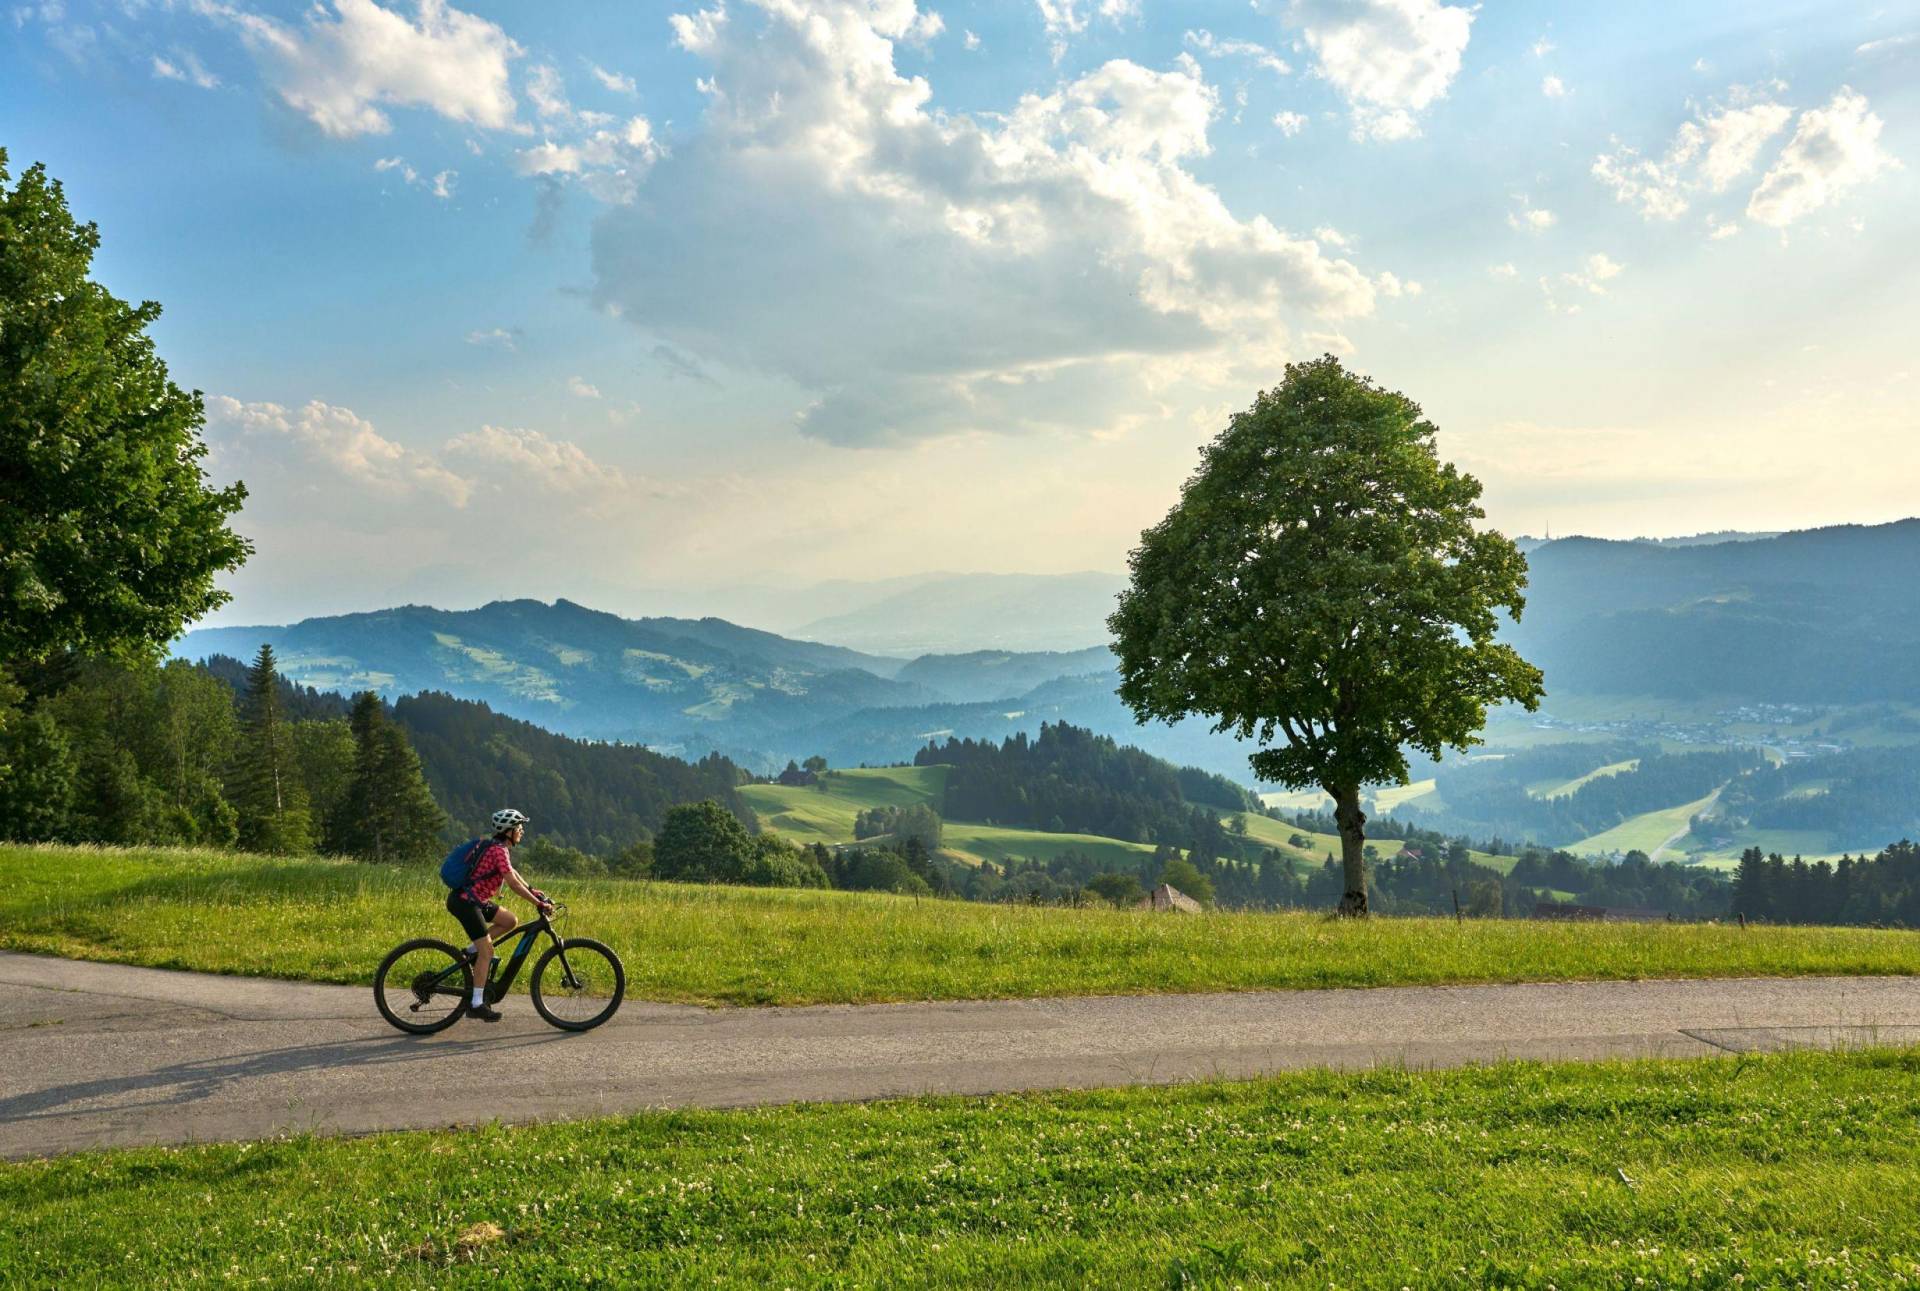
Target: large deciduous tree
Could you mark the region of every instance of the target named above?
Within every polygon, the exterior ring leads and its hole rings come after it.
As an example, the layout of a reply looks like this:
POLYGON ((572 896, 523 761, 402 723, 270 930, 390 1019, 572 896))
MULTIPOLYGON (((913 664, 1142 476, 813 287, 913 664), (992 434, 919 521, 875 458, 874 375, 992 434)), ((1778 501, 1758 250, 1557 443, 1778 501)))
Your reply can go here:
POLYGON ((32 165, 9 187, 5 151, 0 149, 0 661, 27 665, 64 651, 90 654, 159 651, 188 623, 228 599, 213 583, 217 573, 240 566, 251 546, 226 526, 246 495, 242 485, 212 489, 201 470, 203 408, 200 396, 173 385, 145 330, 161 313, 156 302, 129 305, 87 278, 100 239, 94 224, 75 224, 59 183, 32 165))
POLYGON ((691 882, 739 882, 743 877, 753 840, 739 820, 720 803, 710 800, 676 805, 666 812, 662 827, 654 843, 653 875, 658 878, 691 882))
POLYGON ((1287 367, 1282 384, 1259 395, 1205 450, 1179 501, 1131 555, 1132 582, 1109 621, 1122 676, 1119 692, 1141 721, 1207 714, 1221 730, 1265 745, 1250 760, 1260 778, 1298 788, 1317 786, 1333 798, 1344 851, 1342 913, 1368 910, 1362 786, 1407 781, 1409 747, 1433 756, 1477 743, 1488 705, 1509 700, 1534 709, 1543 693, 1541 673, 1496 638, 1501 609, 1520 616, 1526 561, 1510 539, 1475 525, 1484 518, 1478 481, 1437 458, 1431 425, 1418 405, 1325 357, 1287 367))

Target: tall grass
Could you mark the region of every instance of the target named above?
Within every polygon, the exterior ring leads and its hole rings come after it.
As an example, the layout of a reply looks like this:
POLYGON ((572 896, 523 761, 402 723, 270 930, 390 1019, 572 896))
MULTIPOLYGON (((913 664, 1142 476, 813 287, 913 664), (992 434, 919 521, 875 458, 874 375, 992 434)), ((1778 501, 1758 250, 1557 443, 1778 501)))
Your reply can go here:
MULTIPOLYGON (((1920 934, 1863 929, 1385 919, 1338 921, 1314 914, 1214 914, 1193 916, 972 904, 871 894, 734 888, 603 880, 548 883, 573 908, 566 930, 608 941, 623 955, 635 997, 714 1004, 790 1004, 1482 982, 1826 974, 1903 974, 1920 962, 1920 934)), ((458 936, 434 872, 318 859, 276 859, 211 852, 0 846, 0 947, 124 963, 328 982, 365 983, 387 948, 414 935, 458 936)))
POLYGON ((1084 1093, 674 1113, 535 1127, 88 1154, 0 1169, 0 1282, 29 1286, 335 1285, 1017 1287, 1898 1287, 1920 1281, 1920 1210, 1911 1203, 1920 1145, 1912 1130, 1920 1054, 1857 1053, 1593 1065, 1514 1064, 1436 1073, 1297 1073, 1263 1081, 1084 1093))

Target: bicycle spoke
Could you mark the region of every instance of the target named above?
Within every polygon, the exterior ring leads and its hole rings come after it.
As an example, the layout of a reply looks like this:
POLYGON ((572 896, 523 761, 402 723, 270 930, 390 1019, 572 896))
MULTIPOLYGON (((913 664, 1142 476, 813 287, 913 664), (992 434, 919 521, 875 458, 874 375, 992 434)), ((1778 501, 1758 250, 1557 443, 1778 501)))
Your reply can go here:
POLYGON ((616 964, 605 950, 590 943, 570 945, 542 960, 535 985, 541 1010, 557 1026, 583 1028, 604 1020, 618 1004, 623 988, 623 978, 616 964))
POLYGON ((406 949, 387 964, 376 987, 385 1011, 407 1029, 432 1030, 453 1020, 465 1008, 465 978, 461 963, 444 949, 429 944, 406 949))

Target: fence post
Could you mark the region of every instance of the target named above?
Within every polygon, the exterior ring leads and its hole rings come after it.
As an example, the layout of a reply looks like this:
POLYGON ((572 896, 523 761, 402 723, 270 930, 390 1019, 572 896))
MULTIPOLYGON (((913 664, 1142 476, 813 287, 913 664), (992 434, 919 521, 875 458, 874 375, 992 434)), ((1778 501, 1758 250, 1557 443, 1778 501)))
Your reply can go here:
POLYGON ((1744 912, 1742 912, 1737 915, 1740 929, 1745 930, 1747 927, 1744 912))
POLYGON ((1457 885, 1451 889, 1454 911, 1456 918, 1456 922, 1464 922, 1459 903, 1457 885))

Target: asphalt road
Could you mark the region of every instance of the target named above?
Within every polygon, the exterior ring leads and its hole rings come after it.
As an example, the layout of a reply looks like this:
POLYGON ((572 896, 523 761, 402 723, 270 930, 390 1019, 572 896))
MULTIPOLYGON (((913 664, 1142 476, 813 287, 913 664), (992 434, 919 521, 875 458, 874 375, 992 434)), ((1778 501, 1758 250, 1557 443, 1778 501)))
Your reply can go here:
POLYGON ((1685 1057, 1815 1046, 1920 1043, 1920 978, 1817 978, 1405 988, 727 1010, 628 1002, 609 1025, 575 1036, 547 1028, 523 997, 508 1000, 502 1023, 464 1021, 437 1037, 403 1037, 377 1017, 370 989, 286 983, 95 964, 0 952, 0 1157, 28 1157, 95 1147, 255 1138, 295 1131, 338 1133, 581 1116, 667 1106, 713 1106, 1138 1084, 1252 1075, 1298 1067, 1447 1066, 1509 1058, 1685 1057))

